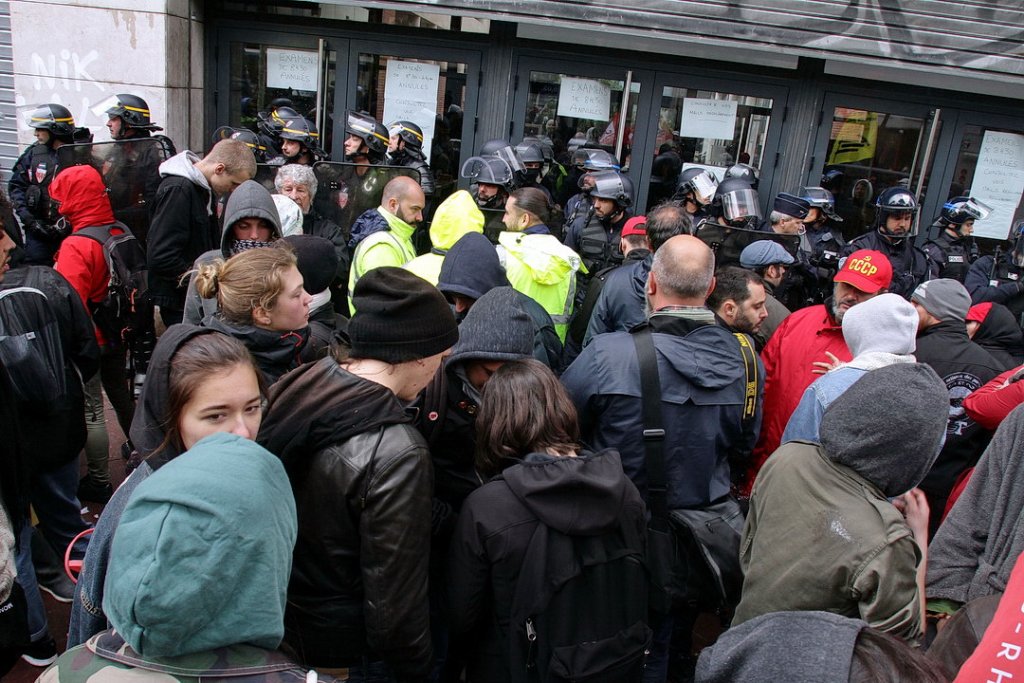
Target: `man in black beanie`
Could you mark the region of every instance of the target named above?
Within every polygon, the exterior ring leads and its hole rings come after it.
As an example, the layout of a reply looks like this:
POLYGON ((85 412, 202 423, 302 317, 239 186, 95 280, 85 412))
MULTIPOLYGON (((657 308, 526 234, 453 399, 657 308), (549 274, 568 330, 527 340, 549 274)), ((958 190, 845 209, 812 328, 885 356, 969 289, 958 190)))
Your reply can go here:
POLYGON ((427 591, 431 520, 432 473, 429 451, 405 407, 428 383, 459 336, 458 328, 445 298, 428 282, 401 268, 380 267, 360 277, 353 293, 357 311, 350 322, 351 355, 342 362, 332 356, 299 367, 275 383, 257 442, 281 458, 291 479, 300 524, 289 588, 285 640, 303 664, 320 669, 349 668, 350 675, 366 679, 368 672, 381 672, 399 682, 426 679, 432 660, 427 591))

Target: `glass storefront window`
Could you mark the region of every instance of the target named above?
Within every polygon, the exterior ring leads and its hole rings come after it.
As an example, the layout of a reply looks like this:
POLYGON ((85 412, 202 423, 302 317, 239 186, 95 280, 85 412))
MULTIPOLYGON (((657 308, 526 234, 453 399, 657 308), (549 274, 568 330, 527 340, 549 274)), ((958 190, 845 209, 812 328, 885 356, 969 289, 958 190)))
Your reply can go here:
POLYGON ((377 54, 360 54, 358 65, 357 109, 368 112, 386 126, 395 120, 408 119, 421 126, 424 132, 424 151, 429 153, 428 161, 435 178, 437 202, 456 189, 458 178, 463 122, 467 93, 467 64, 460 62, 421 60, 377 54), (388 64, 391 60, 396 62, 393 73, 413 83, 417 82, 432 93, 420 90, 421 102, 416 100, 415 90, 397 93, 388 101, 388 64), (416 65, 424 65, 418 74, 416 65))
POLYGON ((647 204, 649 208, 674 195, 679 172, 693 164, 711 169, 721 181, 726 168, 735 163, 749 164, 760 171, 770 121, 773 99, 670 86, 663 88, 650 185, 647 204))
MULTIPOLYGON (((257 130, 258 112, 267 110, 274 99, 283 98, 290 100, 296 111, 315 123, 317 119, 318 95, 316 88, 317 72, 316 63, 318 56, 316 49, 281 47, 270 45, 233 42, 231 46, 231 68, 229 121, 217 124, 257 130), (268 63, 268 58, 281 60, 282 56, 291 58, 289 62, 294 65, 295 72, 291 77, 268 63)), ((328 79, 326 92, 320 101, 333 102, 336 54, 329 50, 326 67, 328 79)), ((325 119, 321 121, 321 144, 327 152, 331 152, 332 114, 328 109, 325 119)))
POLYGON ((954 169, 954 174, 945 199, 967 195, 976 198, 994 209, 987 219, 975 222, 975 236, 1003 240, 1010 228, 1024 217, 1024 131, 968 125, 964 127, 964 133, 954 169))
MULTIPOLYGON (((531 71, 526 109, 524 113, 524 137, 533 136, 549 140, 556 158, 567 164, 569 152, 581 146, 598 147, 616 155, 620 130, 621 110, 625 80, 579 78, 565 74, 531 71)), ((641 83, 632 80, 622 138, 620 161, 625 171, 629 168, 641 83)))
MULTIPOLYGON (((844 238, 849 240, 867 231, 874 220, 874 201, 880 192, 890 187, 901 186, 915 190, 925 139, 926 119, 888 113, 841 107, 835 107, 825 160, 822 169, 823 183, 835 196, 837 213, 843 217, 842 230, 844 238)), ((925 183, 922 187, 922 197, 927 184, 930 168, 925 168, 925 183)))

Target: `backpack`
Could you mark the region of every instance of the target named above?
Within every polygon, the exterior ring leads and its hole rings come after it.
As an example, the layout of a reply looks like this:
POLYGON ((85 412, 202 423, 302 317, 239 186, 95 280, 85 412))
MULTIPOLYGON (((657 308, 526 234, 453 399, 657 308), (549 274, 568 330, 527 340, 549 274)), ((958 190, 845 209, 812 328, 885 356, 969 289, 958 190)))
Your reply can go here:
POLYGON ((538 522, 523 560, 512 604, 510 628, 511 680, 518 682, 628 683, 641 680, 653 633, 648 626, 648 580, 641 533, 626 522, 613 532, 598 536, 569 536, 538 522))
POLYGON ((146 254, 132 232, 122 223, 117 222, 111 225, 87 227, 72 234, 97 241, 101 245, 109 275, 107 295, 101 302, 89 304, 93 319, 109 344, 116 345, 127 344, 133 375, 145 374, 155 341, 154 310, 148 295, 148 275, 146 254), (125 232, 116 235, 111 232, 116 227, 125 232))
POLYGON ((44 292, 32 287, 24 286, 0 291, 0 368, 7 376, 18 401, 53 404, 64 398, 67 392, 64 359, 59 324, 44 292))

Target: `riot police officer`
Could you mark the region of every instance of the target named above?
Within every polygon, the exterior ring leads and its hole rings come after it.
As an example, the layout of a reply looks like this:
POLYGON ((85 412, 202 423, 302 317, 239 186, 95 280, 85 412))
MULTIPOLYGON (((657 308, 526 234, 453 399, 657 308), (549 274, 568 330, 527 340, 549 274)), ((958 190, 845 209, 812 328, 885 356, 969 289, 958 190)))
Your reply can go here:
POLYGON ((57 150, 64 145, 73 143, 76 129, 74 120, 70 111, 62 105, 52 103, 40 106, 30 113, 28 124, 34 131, 36 142, 28 147, 14 165, 8 189, 13 208, 25 231, 25 263, 39 265, 53 265, 53 258, 61 240, 67 234, 57 224, 57 217, 51 210, 48 188, 57 171, 58 163, 57 150))
POLYGON ((758 229, 762 217, 758 195, 748 182, 741 178, 734 177, 724 179, 717 187, 709 215, 698 223, 694 234, 715 251, 716 266, 738 265, 741 250, 753 241, 764 238, 764 233, 758 229))
POLYGON ((366 112, 353 112, 349 111, 346 118, 344 152, 346 161, 367 164, 378 164, 383 163, 390 140, 387 129, 366 112))
POLYGON ((995 254, 981 256, 971 265, 963 283, 970 293, 973 303, 991 302, 1003 304, 1013 312, 1019 325, 1024 321, 1024 219, 1011 228, 1009 237, 1010 245, 1009 250, 997 248, 995 254))
POLYGON ((508 198, 515 189, 513 172, 509 164, 502 159, 492 156, 476 156, 467 160, 461 170, 461 177, 471 180, 471 193, 485 217, 484 233, 492 242, 497 243, 498 236, 505 229, 502 220, 508 198))
POLYGON ((274 101, 277 105, 273 103, 269 112, 261 112, 257 113, 258 121, 257 126, 262 146, 267 148, 269 156, 273 157, 281 153, 281 142, 280 133, 287 121, 296 119, 302 116, 289 104, 283 104, 288 101, 280 98, 274 101))
POLYGON ((414 169, 419 173, 419 181, 422 189, 428 200, 435 193, 435 183, 433 174, 423 152, 424 135, 421 128, 415 123, 408 121, 396 121, 389 126, 389 143, 387 155, 389 165, 404 166, 414 169))
POLYGON ((270 161, 272 165, 298 164, 311 166, 318 160, 326 156, 319 144, 320 135, 314 123, 303 117, 297 117, 286 121, 279 133, 281 148, 280 156, 270 161))
POLYGON ((235 139, 241 141, 252 150, 258 164, 266 164, 271 160, 270 152, 264 143, 263 137, 248 129, 237 129, 227 126, 223 126, 215 131, 213 137, 214 144, 223 139, 235 139))
POLYGON ((915 245, 913 238, 918 232, 914 220, 919 208, 917 200, 913 193, 903 187, 890 187, 880 193, 875 204, 875 216, 871 231, 850 241, 840 254, 844 258, 858 249, 867 249, 879 251, 886 255, 891 263, 893 274, 889 291, 901 295, 908 299, 919 284, 930 279, 930 270, 927 257, 923 250, 915 245))
POLYGON ((989 207, 973 198, 965 196, 959 196, 951 199, 944 204, 937 222, 940 233, 935 239, 929 239, 922 248, 928 256, 934 277, 955 279, 963 283, 971 264, 979 257, 979 251, 972 235, 975 219, 984 220, 990 212, 989 207))
POLYGON ((834 195, 828 190, 822 187, 804 187, 801 192, 801 196, 810 206, 810 210, 804 222, 806 229, 806 239, 811 265, 815 270, 820 287, 815 302, 819 303, 832 294, 832 284, 834 275, 838 272, 838 266, 841 253, 846 243, 838 226, 844 219, 836 213, 834 195))
POLYGON ((549 203, 553 203, 551 192, 541 183, 545 170, 545 161, 541 144, 525 141, 514 148, 524 168, 521 172, 517 183, 519 187, 533 187, 541 190, 547 197, 549 203))
POLYGON ((737 163, 728 167, 724 174, 723 180, 728 179, 737 179, 744 180, 752 189, 756 191, 758 187, 759 179, 756 169, 748 164, 742 163, 737 163))
POLYGON ((572 169, 568 177, 568 185, 579 191, 571 195, 565 202, 564 207, 565 221, 564 226, 566 230, 581 214, 592 213, 593 205, 589 193, 593 186, 593 174, 602 171, 620 171, 620 165, 613 155, 603 149, 581 148, 572 153, 572 169))
POLYGON ((108 117, 107 127, 112 140, 121 140, 133 138, 149 137, 152 132, 162 131, 163 129, 152 122, 150 110, 148 104, 140 97, 129 94, 117 94, 115 98, 115 103, 105 111, 108 117))
POLYGON ((716 176, 709 170, 694 166, 683 170, 679 176, 675 193, 671 200, 677 203, 690 214, 693 226, 709 216, 708 208, 714 198, 719 183, 716 176))
POLYGON ((622 228, 632 215, 629 210, 634 200, 633 184, 629 178, 617 171, 602 171, 592 175, 593 187, 589 192, 593 209, 592 213, 581 215, 567 228, 564 243, 580 255, 587 270, 593 273, 613 265, 620 265, 624 258, 619 246, 622 228))

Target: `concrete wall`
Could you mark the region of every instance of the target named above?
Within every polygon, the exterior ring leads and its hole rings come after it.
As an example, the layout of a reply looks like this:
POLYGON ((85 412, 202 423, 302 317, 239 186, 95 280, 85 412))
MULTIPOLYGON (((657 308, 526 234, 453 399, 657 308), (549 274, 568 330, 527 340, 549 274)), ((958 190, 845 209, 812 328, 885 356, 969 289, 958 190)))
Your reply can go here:
POLYGON ((11 4, 15 101, 19 118, 19 140, 23 145, 33 141, 31 130, 25 125, 24 116, 40 103, 55 102, 69 107, 77 124, 90 127, 97 141, 108 140, 105 110, 112 96, 123 91, 143 97, 150 106, 153 119, 180 148, 201 142, 203 93, 201 1, 197 0, 23 0, 11 4))

